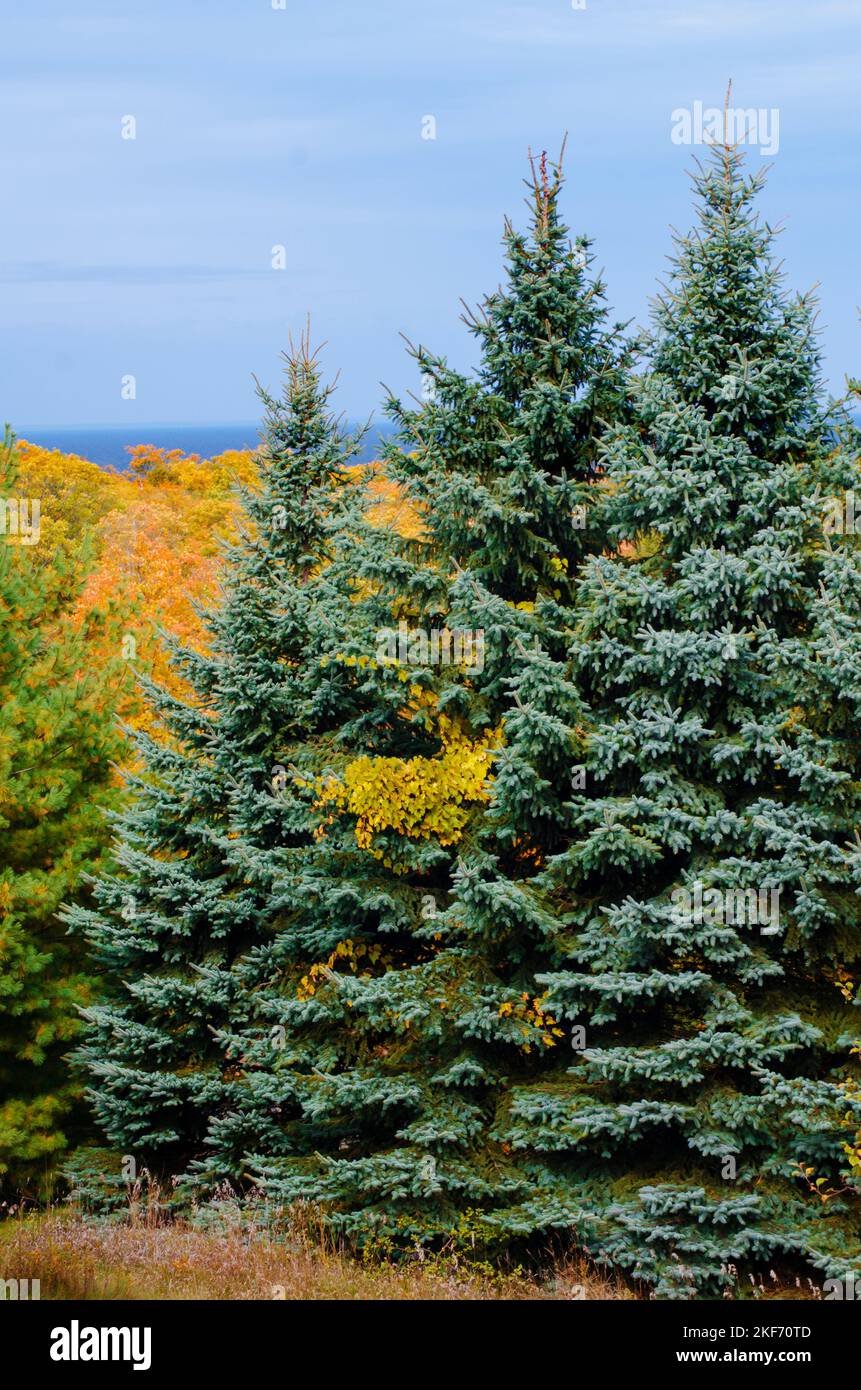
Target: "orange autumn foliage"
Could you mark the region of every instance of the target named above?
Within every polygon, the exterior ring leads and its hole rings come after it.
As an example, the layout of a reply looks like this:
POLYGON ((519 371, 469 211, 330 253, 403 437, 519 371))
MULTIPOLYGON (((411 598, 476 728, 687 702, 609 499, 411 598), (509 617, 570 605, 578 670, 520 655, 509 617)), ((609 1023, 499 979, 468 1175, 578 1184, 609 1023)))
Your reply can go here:
POLYGON ((420 516, 412 502, 405 497, 399 485, 387 478, 382 463, 374 462, 365 466, 368 480, 368 490, 371 501, 368 516, 373 525, 381 529, 391 528, 407 539, 413 540, 421 538, 424 532, 420 516))
MULTIPOLYGON (((93 552, 89 575, 75 606, 79 626, 96 610, 111 615, 94 636, 90 649, 97 664, 124 657, 128 664, 128 678, 119 713, 132 727, 150 727, 151 715, 136 687, 133 673, 142 671, 179 696, 189 693, 180 675, 172 667, 158 636, 161 629, 170 632, 182 645, 205 651, 208 634, 198 609, 216 602, 223 541, 233 539, 239 512, 236 483, 254 486, 257 459, 253 451, 227 451, 210 459, 144 444, 130 448, 130 466, 126 474, 101 467, 80 457, 42 448, 23 440, 16 443, 22 492, 41 499, 43 555, 58 545, 79 547, 87 536, 93 552)), ((384 477, 380 463, 369 464, 370 518, 376 526, 391 526, 410 538, 421 533, 415 510, 404 503, 397 486, 384 477)))
POLYGON ((75 606, 79 625, 95 610, 112 613, 113 621, 105 625, 91 648, 96 663, 123 657, 129 663, 129 678, 119 714, 133 726, 149 724, 149 716, 135 687, 133 671, 143 671, 176 693, 186 693, 181 679, 171 667, 158 637, 159 629, 167 629, 183 643, 199 650, 205 647, 205 627, 195 606, 215 599, 221 541, 234 535, 238 501, 233 490, 236 482, 252 483, 255 475, 253 453, 232 451, 210 460, 144 445, 131 449, 131 472, 123 474, 21 441, 18 446, 21 474, 31 495, 42 498, 43 541, 52 544, 83 544, 87 535, 93 547, 93 564, 75 606))

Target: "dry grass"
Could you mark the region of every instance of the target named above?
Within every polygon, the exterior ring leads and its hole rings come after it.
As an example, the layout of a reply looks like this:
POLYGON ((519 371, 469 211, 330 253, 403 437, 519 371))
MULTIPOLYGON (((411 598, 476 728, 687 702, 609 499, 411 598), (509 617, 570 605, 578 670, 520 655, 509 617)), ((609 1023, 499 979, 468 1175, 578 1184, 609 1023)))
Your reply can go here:
POLYGON ((519 1275, 501 1275, 467 1265, 455 1257, 423 1263, 361 1263, 336 1250, 323 1246, 308 1233, 300 1230, 276 1241, 261 1234, 234 1231, 219 1235, 180 1224, 96 1224, 70 1212, 11 1218, 0 1225, 0 1278, 40 1279, 42 1299, 99 1300, 371 1300, 375 1301, 454 1300, 619 1299, 631 1295, 572 1263, 557 1269, 552 1280, 538 1283, 519 1275))

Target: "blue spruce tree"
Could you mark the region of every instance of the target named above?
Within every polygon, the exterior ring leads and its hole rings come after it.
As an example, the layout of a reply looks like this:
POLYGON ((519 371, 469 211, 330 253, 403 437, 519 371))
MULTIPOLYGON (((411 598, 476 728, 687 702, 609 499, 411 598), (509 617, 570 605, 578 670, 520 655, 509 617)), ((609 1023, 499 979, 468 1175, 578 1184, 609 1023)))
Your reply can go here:
POLYGON ((354 644, 379 711, 384 678, 402 683, 401 730, 375 717, 374 753, 357 757, 356 728, 323 775, 318 847, 284 888, 297 905, 291 927, 273 944, 271 981, 248 975, 259 1013, 258 1040, 235 1041, 245 1057, 248 1094, 280 1109, 283 1125, 277 1144, 268 1129, 248 1160, 270 1199, 319 1201, 332 1224, 360 1242, 377 1235, 405 1244, 443 1239, 459 1231, 497 1239, 484 1215, 504 1201, 527 1200, 533 1181, 496 1129, 511 1084, 543 1074, 541 1054, 560 1044, 561 1034, 533 997, 535 973, 555 960, 547 945, 557 923, 529 882, 571 822, 565 802, 578 755, 580 699, 566 669, 565 621, 583 556, 601 547, 592 500, 599 487, 598 444, 605 422, 625 412, 625 344, 609 317, 587 240, 572 244, 559 212, 561 172, 543 159, 532 168, 529 231, 505 227, 507 282, 467 319, 482 353, 476 374, 465 376, 422 347, 412 351, 426 385, 417 408, 389 399, 399 436, 385 463, 422 525, 415 540, 364 531, 349 556, 364 593, 385 604, 388 645, 360 654, 369 618, 355 619, 354 644), (281 1029, 282 1052, 267 1056, 264 1027, 281 1029))
POLYGON ((224 1029, 239 1027, 251 1008, 240 972, 246 957, 269 942, 288 907, 273 896, 268 852, 285 862, 312 841, 316 823, 307 797, 294 794, 290 760, 304 761, 308 744, 326 746, 358 708, 352 684, 325 653, 342 643, 338 619, 352 618, 349 588, 332 562, 332 535, 346 528, 361 491, 347 469, 357 445, 331 416, 315 356, 306 339, 286 359, 286 384, 281 398, 259 388, 265 409, 258 487, 244 491, 244 521, 238 542, 227 550, 220 606, 208 615, 210 642, 206 653, 169 646, 193 693, 185 701, 147 682, 145 692, 160 718, 162 735, 133 734, 141 770, 129 778, 130 805, 117 820, 116 872, 93 882, 95 906, 68 908, 67 921, 87 938, 104 980, 103 998, 86 1012, 90 1028, 79 1058, 89 1074, 96 1120, 113 1147, 156 1174, 180 1176, 212 1170, 219 1181, 241 1177, 243 1152, 265 1131, 265 1118, 255 1114, 253 1135, 233 1120, 239 1061, 224 1044, 224 1029))
POLYGON ((657 303, 649 369, 637 385, 635 419, 616 428, 605 443, 602 516, 613 548, 586 561, 570 620, 567 673, 587 706, 583 729, 585 778, 569 799, 570 832, 533 881, 550 915, 553 964, 535 977, 544 1010, 563 1026, 575 1055, 530 1085, 512 1085, 495 1133, 517 1153, 534 1186, 528 1198, 491 1217, 509 1232, 569 1228, 586 1248, 670 1297, 719 1292, 740 1271, 791 1257, 832 1276, 861 1271, 857 1166, 852 1161, 860 1111, 851 1050, 859 1037, 851 983, 861 951, 858 608, 861 580, 858 541, 840 521, 858 477, 858 436, 845 415, 823 403, 811 300, 787 296, 772 256, 773 233, 753 211, 763 176, 746 176, 738 150, 724 145, 695 174, 698 226, 678 241, 670 286, 657 303))

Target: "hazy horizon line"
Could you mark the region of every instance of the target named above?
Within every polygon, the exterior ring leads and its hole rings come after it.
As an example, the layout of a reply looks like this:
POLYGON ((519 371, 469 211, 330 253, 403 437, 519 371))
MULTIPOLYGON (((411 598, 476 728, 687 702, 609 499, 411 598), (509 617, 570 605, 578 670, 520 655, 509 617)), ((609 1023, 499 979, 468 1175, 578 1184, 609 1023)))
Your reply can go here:
MULTIPOLYGON (((218 428, 252 428, 260 430, 262 426, 260 420, 229 420, 147 420, 130 425, 120 422, 86 422, 79 424, 49 424, 25 426, 10 426, 15 434, 22 434, 36 431, 49 432, 71 432, 102 429, 119 430, 147 428, 218 428)), ((357 419, 349 423, 362 424, 363 420, 357 419)), ((378 423, 386 425, 387 421, 381 419, 378 423)))

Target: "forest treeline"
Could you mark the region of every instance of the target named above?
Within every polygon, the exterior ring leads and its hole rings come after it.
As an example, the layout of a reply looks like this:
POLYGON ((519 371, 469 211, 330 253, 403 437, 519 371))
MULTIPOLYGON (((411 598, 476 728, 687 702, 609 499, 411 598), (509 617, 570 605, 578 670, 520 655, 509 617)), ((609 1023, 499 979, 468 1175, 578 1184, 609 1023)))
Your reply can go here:
POLYGON ((744 1269, 774 1266, 861 1278, 861 1095, 857 987, 861 937, 861 554, 853 518, 860 440, 849 406, 824 390, 811 297, 786 288, 757 202, 763 180, 727 145, 694 171, 695 229, 680 236, 647 333, 613 321, 590 239, 571 236, 561 217, 562 170, 542 157, 530 169, 527 229, 504 224, 505 283, 467 316, 479 367, 465 375, 425 347, 410 348, 422 390, 384 403, 395 432, 378 465, 355 467, 359 440, 341 426, 309 336, 285 353, 283 388, 261 390, 261 448, 206 461, 140 446, 122 475, 9 438, 1 457, 0 498, 40 499, 40 542, 0 544, 0 1181, 34 1201, 64 1170, 89 1202, 106 1209, 143 1173, 158 1175, 176 1211, 309 1205, 350 1246, 398 1251, 462 1240, 491 1257, 555 1238, 662 1297, 720 1294, 744 1269))

